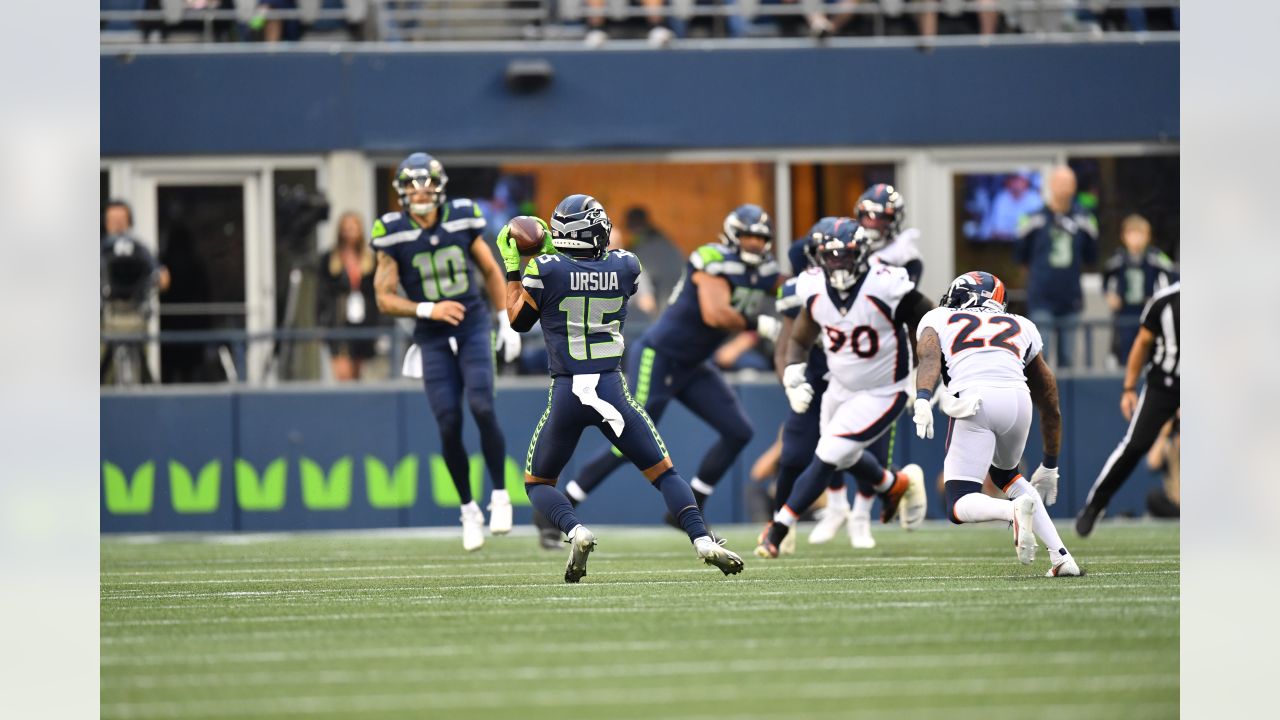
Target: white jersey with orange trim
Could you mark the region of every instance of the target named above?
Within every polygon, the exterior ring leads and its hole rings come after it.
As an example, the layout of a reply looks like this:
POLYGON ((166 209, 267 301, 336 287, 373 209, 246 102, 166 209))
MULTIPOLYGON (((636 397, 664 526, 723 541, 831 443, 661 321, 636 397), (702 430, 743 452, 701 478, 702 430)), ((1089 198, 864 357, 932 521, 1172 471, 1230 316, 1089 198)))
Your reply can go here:
POLYGON ((872 390, 887 394, 905 389, 912 362, 910 343, 904 325, 893 322, 900 300, 915 287, 903 268, 873 262, 871 267, 844 298, 828 286, 824 273, 815 267, 798 277, 796 292, 821 330, 819 337, 826 354, 831 379, 850 391, 872 390))
POLYGON ((1042 338, 1035 324, 1021 315, 974 308, 958 309, 938 307, 925 314, 918 325, 917 340, 928 327, 938 333, 943 361, 942 368, 944 382, 952 393, 980 387, 1021 388, 1027 390, 1025 367, 1043 350, 1042 338))
POLYGON ((921 234, 917 228, 906 228, 899 233, 884 247, 872 254, 872 258, 887 264, 901 267, 914 260, 924 260, 917 244, 921 234))

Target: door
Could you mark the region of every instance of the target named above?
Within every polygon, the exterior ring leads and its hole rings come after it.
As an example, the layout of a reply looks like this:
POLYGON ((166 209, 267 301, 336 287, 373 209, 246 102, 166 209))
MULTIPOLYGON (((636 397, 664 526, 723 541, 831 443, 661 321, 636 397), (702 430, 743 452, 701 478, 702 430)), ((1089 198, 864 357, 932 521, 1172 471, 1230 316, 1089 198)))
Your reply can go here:
MULTIPOLYGON (((151 329, 163 332, 177 331, 259 333, 274 328, 274 260, 263 218, 267 217, 272 198, 263 195, 261 174, 256 172, 225 171, 204 173, 142 173, 137 179, 137 230, 144 239, 153 241, 170 275, 170 288, 160 296, 159 317, 151 329)), ((164 383, 240 381, 261 381, 272 348, 269 340, 245 344, 225 339, 200 343, 166 343, 150 349, 149 358, 164 383)))

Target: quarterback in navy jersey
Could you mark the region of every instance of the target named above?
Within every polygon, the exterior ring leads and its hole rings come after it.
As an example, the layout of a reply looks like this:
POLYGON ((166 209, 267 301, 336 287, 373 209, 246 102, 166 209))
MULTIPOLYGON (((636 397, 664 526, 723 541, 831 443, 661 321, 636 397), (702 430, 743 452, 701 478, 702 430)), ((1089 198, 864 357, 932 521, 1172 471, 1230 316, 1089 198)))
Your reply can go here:
MULTIPOLYGON (((734 391, 710 359, 718 347, 733 334, 749 329, 773 340, 780 324, 774 317, 758 315, 761 301, 776 290, 779 279, 779 265, 770 253, 773 232, 768 214, 761 207, 749 204, 738 207, 726 217, 719 242, 700 246, 692 255, 663 315, 648 329, 629 358, 628 381, 635 387, 635 398, 656 422, 673 398, 715 429, 719 436, 705 454, 691 483, 700 509, 752 436, 754 430, 734 391)), ((587 463, 578 479, 565 489, 576 505, 625 461, 616 453, 604 452, 587 463)))
POLYGON ((596 543, 596 536, 579 521, 573 506, 555 486, 586 427, 595 427, 661 492, 669 512, 689 537, 700 559, 730 575, 742 571, 743 560, 710 537, 689 485, 678 474, 650 417, 631 395, 620 368, 624 347, 623 331, 629 298, 636 293, 642 266, 631 252, 607 250, 612 224, 600 203, 591 196, 578 194, 565 197, 553 212, 541 254, 519 271, 521 259, 506 226, 499 234, 498 243, 507 273, 507 313, 513 328, 523 333, 540 321, 548 352, 551 383, 547 408, 536 425, 526 457, 525 486, 531 505, 568 538, 571 547, 564 580, 576 584, 586 573, 586 562, 596 543))
POLYGON ((405 359, 405 375, 421 378, 440 430, 443 457, 460 498, 464 549, 473 551, 484 545, 484 515, 472 496, 468 456, 462 442, 462 397, 464 393, 480 432, 482 450, 491 481, 491 531, 496 535, 511 531, 513 510, 505 486, 505 442, 494 411, 494 316, 489 312, 490 303, 498 312, 497 342, 509 362, 519 353, 520 338, 507 323, 502 271, 481 234, 486 222, 479 207, 468 199, 445 200, 447 177, 440 162, 426 153, 414 153, 401 162, 394 181, 403 211, 385 214, 372 225, 371 242, 377 256, 375 287, 379 311, 387 315, 417 318, 413 335, 414 343, 405 359), (472 273, 473 266, 480 271, 483 289, 472 273), (404 289, 404 298, 397 293, 397 286, 404 289))

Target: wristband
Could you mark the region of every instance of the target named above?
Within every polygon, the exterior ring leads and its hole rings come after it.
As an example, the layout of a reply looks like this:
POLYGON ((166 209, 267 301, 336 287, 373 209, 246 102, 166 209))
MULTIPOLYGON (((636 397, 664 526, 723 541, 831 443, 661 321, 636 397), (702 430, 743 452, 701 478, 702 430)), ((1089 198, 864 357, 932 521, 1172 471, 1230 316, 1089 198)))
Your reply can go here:
POLYGON ((1127 393, 1130 392, 1136 392, 1136 387, 1130 387, 1126 386, 1125 388, 1124 386, 1123 392, 1127 393))
POLYGON ((516 270, 517 271, 506 271, 506 280, 510 282, 521 282, 521 275, 520 271, 516 270))
POLYGON ((917 399, 922 399, 928 401, 932 400, 933 393, 931 390, 923 389, 918 389, 916 395, 917 399))
POLYGON ((435 306, 435 302, 421 302, 417 304, 415 313, 418 318, 425 319, 430 319, 430 318, 435 306))
POLYGON ((1058 464, 1058 456, 1054 455, 1044 454, 1042 465, 1047 469, 1056 469, 1058 464))

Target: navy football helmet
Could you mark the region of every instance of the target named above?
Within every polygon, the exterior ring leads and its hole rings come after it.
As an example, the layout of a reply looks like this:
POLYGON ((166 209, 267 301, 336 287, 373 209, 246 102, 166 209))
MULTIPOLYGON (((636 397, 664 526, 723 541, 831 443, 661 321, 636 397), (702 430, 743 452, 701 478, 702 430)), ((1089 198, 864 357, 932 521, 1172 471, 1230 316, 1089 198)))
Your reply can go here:
POLYGON ((727 215, 724 221, 721 236, 722 242, 738 251, 740 257, 746 265, 760 265, 772 248, 773 231, 770 217, 764 209, 755 204, 743 204, 727 215), (764 253, 746 252, 742 250, 740 238, 743 235, 752 235, 765 238, 764 253))
POLYGON ((969 309, 1006 312, 1005 289, 1004 283, 993 274, 982 271, 972 271, 959 276, 952 283, 941 299, 939 305, 955 309, 969 309))
POLYGON ((866 190, 859 198, 854 207, 854 216, 867 234, 871 242, 873 252, 883 248, 900 233, 905 211, 905 199, 892 185, 878 183, 866 190))
POLYGON ((817 265, 823 270, 829 285, 839 291, 846 291, 853 287, 869 270, 871 252, 870 241, 865 231, 849 218, 837 218, 831 232, 823 235, 816 251, 817 265))
POLYGON ((593 197, 583 194, 574 194, 563 199, 554 210, 549 222, 553 245, 558 251, 576 258, 589 259, 599 259, 605 255, 609 247, 612 224, 600 202, 593 197))
POLYGON ((448 179, 441 163, 429 154, 422 152, 418 152, 410 155, 399 164, 394 182, 402 207, 408 209, 411 214, 422 216, 426 215, 440 207, 445 201, 445 189, 448 179), (431 196, 426 204, 410 204, 410 196, 413 190, 426 189, 431 196))
POLYGON ((812 226, 806 235, 796 241, 803 244, 803 251, 811 266, 817 264, 816 251, 822 240, 823 236, 831 233, 834 229, 835 223, 839 218, 835 216, 825 216, 812 226))

